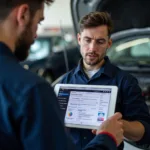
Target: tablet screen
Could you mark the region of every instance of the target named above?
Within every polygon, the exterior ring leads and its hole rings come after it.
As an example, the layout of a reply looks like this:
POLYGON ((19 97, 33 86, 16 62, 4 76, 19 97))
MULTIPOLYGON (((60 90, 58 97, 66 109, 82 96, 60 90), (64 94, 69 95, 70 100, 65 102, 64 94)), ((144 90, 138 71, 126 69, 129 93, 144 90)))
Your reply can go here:
POLYGON ((99 126, 101 122, 102 122, 107 119, 108 112, 110 100, 111 98, 111 88, 93 88, 92 86, 91 90, 88 86, 88 88, 84 87, 62 87, 64 86, 60 87, 58 94, 58 99, 60 106, 62 112, 65 118, 65 123, 82 125, 86 125, 93 126, 91 125, 98 126, 99 126))

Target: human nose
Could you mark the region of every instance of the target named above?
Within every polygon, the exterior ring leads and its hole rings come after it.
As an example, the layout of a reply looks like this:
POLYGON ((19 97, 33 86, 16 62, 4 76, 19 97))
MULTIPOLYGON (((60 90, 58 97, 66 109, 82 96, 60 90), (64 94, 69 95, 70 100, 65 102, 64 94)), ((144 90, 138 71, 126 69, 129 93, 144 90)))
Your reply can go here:
POLYGON ((97 47, 96 43, 94 42, 96 41, 92 41, 89 46, 89 50, 91 51, 95 51, 97 47))

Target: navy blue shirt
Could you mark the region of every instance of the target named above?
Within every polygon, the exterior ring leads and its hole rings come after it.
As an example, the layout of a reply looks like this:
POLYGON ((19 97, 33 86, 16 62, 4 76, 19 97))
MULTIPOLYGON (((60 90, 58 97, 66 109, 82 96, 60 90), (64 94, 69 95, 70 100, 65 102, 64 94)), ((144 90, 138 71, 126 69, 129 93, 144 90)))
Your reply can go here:
MULTIPOLYGON (((114 85, 118 86, 118 97, 116 107, 116 112, 121 112, 123 116, 123 119, 130 121, 138 121, 142 123, 144 125, 145 129, 145 133, 143 137, 138 143, 139 144, 149 144, 150 138, 150 117, 148 108, 142 95, 141 90, 139 86, 136 78, 122 70, 112 64, 107 56, 105 58, 105 63, 93 77, 89 79, 85 73, 82 66, 82 59, 80 62, 78 66, 74 69, 65 75, 62 80, 61 83, 75 84, 79 84, 100 85, 114 85)), ((69 129, 72 136, 74 140, 74 142, 78 147, 79 150, 87 144, 94 136, 91 132, 91 130, 75 129, 69 129)), ((123 149, 123 145, 122 144, 119 148, 119 149, 123 149)))
MULTIPOLYGON (((15 56, 12 54, 10 49, 4 44, 0 42, 0 150, 74 150, 75 148, 71 141, 68 137, 65 132, 64 127, 62 120, 60 116, 60 111, 55 94, 49 84, 42 79, 36 75, 24 69, 19 63, 15 56)), ((116 145, 112 138, 104 134, 96 136, 86 147, 85 150, 116 150, 116 145)))

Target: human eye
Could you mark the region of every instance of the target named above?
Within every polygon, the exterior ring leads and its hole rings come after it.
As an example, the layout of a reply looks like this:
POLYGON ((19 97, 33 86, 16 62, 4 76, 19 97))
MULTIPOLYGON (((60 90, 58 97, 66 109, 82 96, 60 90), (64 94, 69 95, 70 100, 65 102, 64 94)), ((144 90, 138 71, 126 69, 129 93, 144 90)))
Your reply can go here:
POLYGON ((86 38, 83 40, 87 43, 90 43, 92 41, 88 38, 86 38))
POLYGON ((97 44, 100 44, 101 45, 106 43, 106 41, 102 39, 101 40, 97 40, 97 44))
POLYGON ((41 25, 43 24, 43 20, 39 20, 38 24, 41 25))

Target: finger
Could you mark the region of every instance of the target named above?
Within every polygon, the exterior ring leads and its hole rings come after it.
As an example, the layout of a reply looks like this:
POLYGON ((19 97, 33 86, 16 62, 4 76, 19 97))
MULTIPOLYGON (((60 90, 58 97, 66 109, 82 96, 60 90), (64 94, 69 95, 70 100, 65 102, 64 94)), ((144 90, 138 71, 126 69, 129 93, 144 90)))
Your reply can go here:
POLYGON ((118 112, 116 113, 112 116, 111 115, 110 119, 119 120, 122 118, 122 114, 118 112))
POLYGON ((122 135, 124 132, 124 130, 122 128, 121 131, 122 135))
POLYGON ((123 128, 123 121, 119 120, 118 123, 121 128, 123 128))
POLYGON ((96 131, 95 129, 91 131, 93 132, 91 133, 96 134, 97 130, 96 131))

